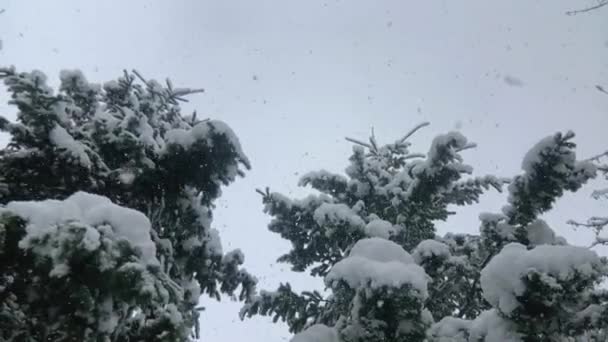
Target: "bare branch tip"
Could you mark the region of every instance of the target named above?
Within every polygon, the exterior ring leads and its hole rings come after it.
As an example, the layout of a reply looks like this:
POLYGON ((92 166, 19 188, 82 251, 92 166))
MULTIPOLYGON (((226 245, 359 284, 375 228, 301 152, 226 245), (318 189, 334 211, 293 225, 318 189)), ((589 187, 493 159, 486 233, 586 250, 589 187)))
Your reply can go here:
POLYGON ((596 5, 582 9, 578 10, 575 10, 567 11, 565 14, 570 16, 588 12, 598 9, 607 5, 608 5, 608 0, 605 0, 601 1, 596 5))
POLYGON ((404 137, 399 140, 400 145, 401 144, 403 143, 417 131, 422 128, 427 126, 430 125, 430 122, 423 122, 417 125, 408 132, 404 137))
POLYGON ((372 149, 372 146, 369 144, 363 142, 356 139, 351 138, 347 137, 345 137, 345 141, 346 140, 352 143, 363 146, 367 148, 372 149))

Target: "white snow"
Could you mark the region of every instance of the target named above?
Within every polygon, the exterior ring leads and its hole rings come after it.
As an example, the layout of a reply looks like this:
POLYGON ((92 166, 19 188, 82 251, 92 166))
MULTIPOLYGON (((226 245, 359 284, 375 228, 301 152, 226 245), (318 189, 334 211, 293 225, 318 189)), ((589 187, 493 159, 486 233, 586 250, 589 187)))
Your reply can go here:
POLYGON ((397 261, 404 264, 413 264, 414 260, 411 255, 404 250, 401 246, 391 241, 380 238, 366 238, 358 241, 352 248, 348 256, 357 256, 380 262, 397 261))
POLYGON ((344 281, 352 288, 366 287, 377 288, 385 286, 394 287, 400 287, 407 284, 417 291, 417 297, 423 300, 428 297, 427 288, 429 278, 421 267, 413 263, 412 257, 398 245, 391 241, 379 238, 371 238, 358 241, 352 249, 349 256, 336 263, 327 275, 324 282, 330 286, 340 279, 344 281))
POLYGON ((28 248, 29 240, 57 229, 57 225, 73 222, 88 226, 84 241, 88 248, 97 248, 99 244, 99 233, 96 226, 109 224, 115 234, 127 240, 134 246, 140 248, 144 261, 150 264, 158 264, 155 245, 150 236, 150 222, 144 214, 138 211, 113 204, 108 198, 101 196, 84 192, 77 192, 63 201, 57 200, 31 201, 15 201, 7 204, 6 208, 29 222, 26 228, 27 235, 19 244, 21 248, 28 248))
POLYGON ((483 222, 499 222, 506 219, 505 215, 501 213, 482 212, 479 216, 479 220, 483 222))
POLYGON ((62 127, 58 125, 54 125, 56 126, 49 132, 49 138, 50 142, 59 148, 64 149, 74 157, 83 166, 88 168, 91 167, 91 161, 87 153, 84 145, 77 141, 62 127))
POLYGON ((443 257, 447 258, 451 256, 450 248, 445 244, 435 240, 431 239, 427 239, 420 242, 413 251, 412 255, 415 261, 418 263, 422 262, 424 259, 432 257, 443 257))
POLYGON ((195 142, 204 140, 209 146, 212 143, 211 138, 213 134, 223 135, 233 147, 240 160, 249 167, 249 162, 242 149, 239 139, 230 127, 222 121, 214 120, 210 120, 208 121, 200 122, 188 130, 182 129, 172 129, 167 131, 164 136, 167 144, 179 144, 185 149, 189 149, 195 142))
POLYGON ((500 342, 522 342, 520 336, 516 331, 516 327, 510 322, 499 316, 498 312, 494 308, 481 313, 475 320, 473 320, 470 326, 469 337, 469 341, 500 342))
POLYGON ((434 138, 432 142, 431 147, 427 155, 427 161, 436 161, 440 156, 440 151, 447 145, 452 145, 455 149, 462 148, 467 146, 467 139, 462 133, 453 131, 446 134, 439 135, 434 138))
POLYGON ((295 335, 290 341, 293 342, 339 342, 338 336, 336 330, 325 325, 321 324, 316 324, 311 326, 303 331, 295 335))
POLYGON ((135 173, 133 171, 127 170, 122 172, 121 172, 118 177, 119 181, 123 184, 128 185, 132 184, 136 177, 135 173))
POLYGON ((578 323, 582 323, 587 320, 588 321, 595 325, 600 322, 604 319, 605 311, 605 306, 598 304, 591 304, 581 311, 577 312, 575 315, 574 321, 578 323))
POLYGON ((603 188, 605 189, 594 190, 592 193, 592 197, 596 199, 598 199, 604 197, 608 198, 608 188, 603 188))
POLYGON ((183 321, 183 317, 176 305, 172 303, 166 305, 165 309, 166 309, 165 313, 163 315, 169 318, 169 320, 174 326, 178 327, 183 321))
POLYGON ((448 316, 443 318, 438 322, 432 325, 427 334, 431 337, 433 342, 468 342, 468 333, 472 322, 470 321, 448 316))
POLYGON ((526 226, 527 235, 528 239, 532 245, 553 244, 564 244, 565 240, 562 238, 556 235, 554 231, 548 225, 544 220, 538 219, 526 226))
POLYGON ((240 249, 235 249, 225 254, 222 260, 222 263, 226 264, 233 263, 242 264, 244 260, 244 255, 240 249))
MULTIPOLYGON (((533 245, 552 244, 563 245, 567 244, 564 238, 556 235, 554 231, 548 225, 543 219, 536 219, 525 227, 529 242, 533 245)), ((496 224, 494 231, 502 238, 508 241, 516 241, 515 235, 516 227, 508 224, 504 221, 506 217, 502 214, 494 214, 484 213, 480 215, 480 220, 484 222, 495 222, 496 224)))
POLYGON ((556 146, 556 142, 554 136, 552 135, 546 137, 542 139, 531 148, 525 155, 523 159, 521 167, 525 172, 530 173, 534 172, 533 166, 538 163, 542 161, 541 156, 541 152, 552 148, 556 146))
POLYGON ((202 246, 203 245, 203 241, 197 236, 191 236, 183 241, 182 244, 182 248, 187 251, 191 251, 198 247, 202 246))
POLYGON ((342 223, 346 223, 356 228, 362 228, 366 225, 361 217, 347 205, 341 203, 337 204, 331 203, 323 203, 313 212, 313 217, 319 226, 340 224, 342 223))
POLYGON ((62 84, 62 88, 67 85, 75 88, 82 92, 86 92, 92 90, 96 90, 100 88, 98 85, 88 83, 82 71, 77 69, 71 70, 61 70, 59 76, 62 84))
POLYGON ((189 293, 190 295, 190 303, 193 304, 197 304, 201 295, 201 288, 199 283, 194 277, 190 280, 182 283, 182 287, 184 291, 184 293, 189 293))
MULTIPOLYGON (((576 175, 570 175, 574 177, 573 181, 584 182, 587 178, 591 178, 595 175, 597 168, 593 162, 586 160, 576 162, 576 153, 567 147, 563 146, 558 150, 561 153, 559 154, 560 162, 554 166, 555 171, 567 174, 571 172, 567 166, 574 166, 578 174, 579 179, 576 179, 576 175)), ((546 151, 549 152, 558 148, 558 145, 555 136, 549 136, 542 139, 527 152, 522 162, 522 169, 528 173, 534 173, 534 166, 542 161, 542 153, 546 151)), ((574 136, 574 132, 568 131, 564 136, 574 136)), ((551 152, 554 154, 557 152, 551 152)))
POLYGON ((593 267, 600 264, 600 259, 595 252, 583 247, 570 246, 540 245, 531 250, 527 250, 525 246, 517 243, 510 243, 503 248, 500 253, 495 256, 481 272, 480 282, 484 297, 493 307, 497 308, 503 313, 508 315, 520 305, 516 297, 522 295, 526 289, 522 278, 531 270, 547 274, 558 280, 568 280, 577 272, 590 275, 594 271, 593 267))
POLYGON ((218 229, 210 229, 209 231, 209 235, 206 241, 207 243, 206 247, 209 252, 213 254, 217 254, 220 255, 224 252, 223 251, 222 245, 218 229))
POLYGON ((67 115, 68 110, 75 110, 74 106, 73 104, 66 101, 57 101, 50 106, 51 109, 56 116, 58 121, 61 125, 69 125, 70 121, 68 114, 67 115))
POLYGON ((114 313, 113 306, 114 304, 112 296, 108 296, 101 302, 98 308, 98 327, 99 331, 107 333, 113 333, 118 324, 119 316, 114 313))
POLYGON ((369 222, 365 227, 365 232, 367 236, 374 237, 378 237, 386 239, 389 239, 390 236, 396 232, 396 230, 390 222, 380 219, 376 219, 369 222))
MULTIPOLYGON (((53 95, 53 89, 47 85, 47 76, 41 71, 37 70, 33 70, 29 73, 25 73, 20 75, 21 77, 20 81, 32 87, 41 89, 44 92, 49 95, 53 95)), ((21 95, 24 95, 24 93, 17 93, 21 95)), ((28 99, 30 97, 24 96, 24 97, 28 99)))
POLYGON ((348 180, 344 176, 332 173, 326 170, 320 170, 318 171, 312 171, 305 174, 301 177, 298 183, 299 186, 305 186, 317 179, 325 181, 333 180, 334 182, 346 184, 348 180))

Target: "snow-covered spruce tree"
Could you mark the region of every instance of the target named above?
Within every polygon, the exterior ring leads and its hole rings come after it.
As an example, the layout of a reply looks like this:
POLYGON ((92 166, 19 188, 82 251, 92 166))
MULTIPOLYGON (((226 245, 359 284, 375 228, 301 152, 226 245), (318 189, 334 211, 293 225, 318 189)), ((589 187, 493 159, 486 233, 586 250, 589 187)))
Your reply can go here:
POLYGON ((576 161, 571 133, 553 135, 542 140, 524 157, 524 173, 510 180, 508 204, 502 214, 481 214, 481 235, 448 234, 441 238, 434 235, 434 221, 447 219, 449 204, 467 204, 477 200, 484 187, 492 186, 498 189, 504 181, 495 177, 461 178, 472 170, 463 164, 458 152, 471 145, 458 132, 436 137, 425 160, 412 161, 404 145, 405 139, 378 149, 373 137, 369 144, 358 142, 353 156, 346 177, 320 172, 304 175, 301 184, 310 184, 321 193, 302 200, 290 200, 278 194, 264 193, 265 209, 274 217, 269 228, 293 242, 293 250, 279 260, 290 262, 298 272, 311 267, 312 275, 325 276, 325 284, 331 292, 327 297, 315 292, 294 293, 287 283, 274 292, 263 292, 243 309, 242 315, 262 314, 285 320, 293 332, 298 332, 293 341, 437 341, 501 342, 506 341, 566 341, 558 338, 580 337, 601 330, 605 301, 596 286, 605 274, 604 262, 593 252, 583 248, 568 246, 538 216, 551 208, 554 201, 566 191, 575 191, 596 173, 591 163, 576 161), (576 319, 566 315, 571 308, 577 311, 576 319))
POLYGON ((373 135, 369 143, 349 139, 355 144, 345 176, 322 171, 309 173, 302 177, 300 186, 310 185, 320 193, 301 200, 292 200, 277 193, 262 192, 267 212, 274 217, 268 228, 291 241, 293 249, 278 260, 290 263, 295 271, 309 271, 314 276, 323 277, 332 294, 326 297, 317 292, 294 293, 288 284, 281 285, 276 292, 263 292, 243 308, 242 316, 269 315, 287 322, 291 331, 297 333, 315 323, 335 327, 341 341, 422 341, 433 318, 451 314, 462 305, 478 272, 466 259, 472 252, 469 247, 480 240, 462 236, 452 236, 453 246, 432 240, 435 236, 435 221, 447 219, 451 213, 449 205, 465 205, 477 201, 483 190, 492 187, 500 191, 505 180, 493 176, 469 177, 471 167, 463 163, 460 152, 475 146, 459 133, 453 132, 435 138, 427 155, 410 153, 408 139, 422 124, 391 145, 378 146, 373 135))
POLYGON ((244 258, 238 250, 224 254, 216 231, 210 227, 214 200, 219 196, 221 186, 231 183, 249 164, 234 133, 222 122, 182 116, 178 102, 197 90, 174 88, 168 80, 166 86, 127 72, 118 80, 99 85, 89 83, 79 71, 62 71, 59 90, 55 92, 46 83, 46 77, 40 72, 18 73, 12 68, 2 68, 0 74, 11 95, 10 103, 18 108, 16 123, 0 117, 0 129, 10 134, 9 144, 0 153, 0 341, 185 341, 198 332, 198 298, 202 292, 219 299, 222 292, 231 295, 240 288, 240 300, 250 298, 256 280, 240 267, 244 258))
POLYGON ((477 292, 490 307, 477 315, 464 315, 460 310, 454 313, 460 317, 435 317, 438 322, 428 330, 429 340, 437 342, 448 341, 524 342, 533 341, 605 341, 605 330, 608 323, 608 298, 599 285, 608 273, 606 260, 587 248, 568 245, 564 239, 558 236, 538 216, 550 209, 557 198, 561 197, 565 191, 576 191, 589 179, 595 176, 596 168, 590 161, 576 161, 572 139, 575 134, 569 133, 549 136, 542 140, 527 153, 522 164, 523 174, 515 177, 509 186, 508 204, 501 214, 481 214, 481 241, 477 253, 484 256, 478 280, 479 286, 477 292))

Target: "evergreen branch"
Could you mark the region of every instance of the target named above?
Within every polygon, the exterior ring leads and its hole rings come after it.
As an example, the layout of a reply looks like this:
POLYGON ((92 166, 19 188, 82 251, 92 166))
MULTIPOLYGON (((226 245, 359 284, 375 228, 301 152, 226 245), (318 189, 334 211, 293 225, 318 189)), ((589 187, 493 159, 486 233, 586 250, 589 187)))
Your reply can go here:
POLYGON ((178 97, 180 97, 192 94, 199 93, 204 93, 205 91, 205 89, 201 88, 196 89, 188 88, 177 88, 172 90, 172 95, 178 97))
POLYGON ((608 5, 608 0, 605 0, 600 2, 596 5, 582 9, 578 10, 574 10, 568 11, 567 10, 566 15, 575 15, 577 14, 589 12, 600 8, 605 6, 608 5))
POLYGON ((9 66, 11 67, 0 67, 0 78, 4 78, 10 76, 14 76, 16 72, 14 66, 9 66))
POLYGON ((608 245, 608 238, 604 238, 602 237, 596 236, 595 240, 588 248, 590 249, 596 247, 594 246, 603 245, 608 245))
POLYGON ((430 125, 430 122, 423 122, 417 125, 413 128, 403 137, 397 142, 400 144, 402 144, 417 131, 422 128, 427 126, 430 125))
POLYGON ((403 160, 411 159, 416 158, 425 158, 426 156, 426 154, 422 153, 411 153, 413 154, 409 154, 403 157, 403 160))
POLYGON ((257 188, 254 190, 261 195, 266 199, 266 198, 270 197, 270 191, 268 187, 266 187, 265 190, 265 192, 257 188))
POLYGON ((477 144, 475 143, 467 143, 466 145, 459 148, 455 149, 456 152, 460 152, 465 150, 472 149, 477 147, 477 144))
POLYGON ((585 160, 588 161, 599 161, 601 158, 606 157, 608 156, 608 151, 606 151, 604 152, 594 156, 587 159, 585 160))
POLYGON ((371 145, 360 141, 352 138, 346 137, 345 136, 345 140, 349 141, 349 142, 363 146, 371 150, 372 148, 372 146, 371 145))
MULTIPOLYGON (((474 301, 473 297, 477 294, 476 287, 480 280, 481 274, 480 272, 475 278, 467 295, 465 304, 458 311, 457 317, 461 318, 465 315, 467 310, 470 308, 474 301)), ((496 253, 489 253, 483 261, 478 269, 481 270, 488 264, 495 254, 496 253)))
POLYGON ((378 151, 378 148, 377 143, 375 137, 374 129, 372 126, 371 132, 370 143, 372 147, 374 152, 378 151))
POLYGON ((138 78, 147 86, 149 86, 149 84, 148 82, 137 70, 133 69, 132 71, 135 76, 136 74, 137 78, 138 78))

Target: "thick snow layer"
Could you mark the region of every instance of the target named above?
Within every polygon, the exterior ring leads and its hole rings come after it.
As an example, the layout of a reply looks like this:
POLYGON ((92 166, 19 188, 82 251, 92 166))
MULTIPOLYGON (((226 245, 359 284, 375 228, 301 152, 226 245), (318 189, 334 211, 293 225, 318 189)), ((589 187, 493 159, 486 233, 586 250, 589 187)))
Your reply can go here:
MULTIPOLYGON (((56 228, 57 225, 69 222, 76 222, 94 227, 100 225, 109 224, 115 234, 127 240, 134 246, 141 250, 144 261, 150 264, 158 264, 155 245, 150 236, 151 225, 147 217, 138 211, 113 204, 108 198, 101 196, 83 192, 77 192, 63 201, 57 200, 31 201, 15 201, 7 204, 6 208, 29 222, 26 228, 27 235, 20 243, 21 248, 27 248, 29 239, 39 236, 56 228)), ((99 232, 88 228, 85 240, 92 248, 99 245, 99 232)))
POLYGON ((100 332, 109 333, 113 333, 118 324, 119 316, 115 314, 113 308, 114 304, 112 296, 108 296, 100 303, 99 308, 100 313, 98 321, 98 328, 100 332))
POLYGON ((413 252, 412 255, 415 261, 419 263, 423 260, 434 256, 437 257, 443 257, 447 258, 451 256, 450 248, 445 244, 435 240, 429 239, 420 242, 413 252))
POLYGON ((301 177, 298 183, 299 186, 305 186, 317 180, 326 181, 332 181, 337 183, 346 184, 348 180, 344 176, 332 173, 326 170, 322 170, 318 171, 312 171, 305 174, 301 177))
POLYGON ((125 115, 119 124, 124 130, 137 135, 137 139, 144 145, 150 147, 156 151, 159 151, 164 145, 164 141, 161 139, 155 139, 153 127, 150 125, 149 120, 145 115, 139 114, 128 108, 121 108, 121 112, 125 115))
POLYGON ((212 120, 199 123, 188 130, 182 129, 171 129, 165 133, 165 140, 167 144, 178 144, 188 150, 195 142, 206 140, 207 144, 211 144, 211 139, 212 134, 216 134, 223 135, 233 147, 239 158, 244 163, 249 167, 249 162, 242 149, 239 139, 229 126, 221 121, 215 120, 212 120))
POLYGON ((330 225, 345 223, 357 228, 362 228, 366 225, 361 217, 354 212, 351 208, 344 204, 322 203, 314 212, 313 217, 317 223, 321 226, 329 224, 330 225))
POLYGON ((326 283, 331 286, 335 281, 343 280, 352 288, 366 287, 377 288, 385 286, 394 287, 400 287, 404 285, 409 285, 416 290, 420 299, 426 299, 428 295, 427 288, 429 278, 421 267, 413 263, 412 257, 399 246, 393 242, 379 238, 361 239, 353 248, 349 256, 337 263, 330 271, 325 279, 326 283))
POLYGON ((207 240, 207 248, 212 254, 216 254, 221 255, 223 252, 223 250, 219 233, 219 231, 213 228, 209 230, 209 236, 207 240))
POLYGON ((99 91, 100 87, 98 84, 92 84, 87 81, 85 77, 81 70, 76 69, 71 70, 61 70, 59 75, 61 83, 62 83, 61 88, 64 88, 68 86, 74 88, 83 93, 99 91))
POLYGON ((89 157, 86 152, 84 145, 74 139, 63 127, 57 125, 49 132, 49 138, 52 144, 59 148, 64 149, 74 157, 83 166, 87 168, 91 166, 91 161, 89 157))
MULTIPOLYGON (((562 245, 568 244, 564 238, 556 235, 555 233, 544 220, 536 219, 525 227, 529 242, 533 245, 553 244, 562 245)), ((502 238, 509 241, 516 241, 515 233, 517 228, 504 222, 506 217, 502 214, 493 214, 485 213, 480 215, 480 219, 484 222, 497 222, 494 231, 502 238)))
POLYGON ((500 342, 522 342, 522 340, 518 333, 516 333, 516 327, 510 322, 499 316, 498 312, 494 308, 483 312, 471 323, 469 341, 500 342))
MULTIPOLYGON (((415 168, 414 172, 417 173, 425 171, 429 174, 432 174, 435 170, 433 169, 434 165, 443 159, 445 162, 446 157, 451 158, 456 158, 456 150, 467 147, 467 138, 459 132, 449 132, 449 133, 437 136, 433 140, 426 160, 415 168), (453 148, 449 150, 445 149, 446 145, 453 148), (445 156, 447 152, 450 156, 445 156)), ((458 167, 464 172, 470 173, 471 171, 470 167, 459 163, 458 167)), ((453 167, 457 165, 456 163, 453 167)))
POLYGON ((534 165, 542 161, 541 152, 553 148, 557 147, 555 137, 552 135, 542 139, 526 153, 523 159, 522 163, 521 168, 528 173, 534 173, 534 165))
POLYGON ((401 246, 391 241, 380 238, 368 238, 359 240, 353 247, 350 252, 349 256, 357 256, 380 262, 398 261, 404 264, 411 264, 415 262, 411 255, 404 250, 401 246))
POLYGON ((468 342, 468 334, 472 321, 451 317, 445 317, 438 322, 432 325, 427 334, 428 334, 432 341, 437 342, 468 342))
POLYGON ((181 284, 182 287, 184 291, 184 293, 188 293, 190 294, 189 299, 191 304, 196 305, 198 302, 201 295, 201 288, 199 282, 194 278, 181 284))
POLYGON ((365 232, 367 236, 374 237, 378 237, 382 238, 387 239, 393 234, 394 234, 396 230, 393 225, 389 222, 384 220, 379 219, 375 219, 368 223, 365 227, 365 232))
POLYGON ((327 284, 331 284, 337 280, 343 280, 352 288, 366 287, 375 288, 379 288, 384 286, 395 287, 400 287, 403 285, 411 285, 413 289, 417 290, 421 299, 426 299, 428 295, 427 291, 428 277, 422 268, 415 264, 404 264, 396 261, 384 262, 379 262, 361 257, 355 256, 345 258, 336 264, 325 278, 327 284))
POLYGON ((136 178, 136 174, 132 171, 128 170, 121 172, 118 177, 119 181, 123 184, 127 185, 131 185, 135 179, 136 178))
POLYGON ((181 324, 183 323, 183 317, 176 305, 172 303, 166 305, 165 310, 163 314, 163 316, 167 317, 171 323, 172 324, 177 327, 181 324))
POLYGON ((337 333, 334 329, 322 324, 316 324, 295 335, 290 341, 293 342, 339 342, 337 333))
POLYGON ((538 219, 526 226, 527 236, 531 244, 535 245, 550 244, 565 244, 565 239, 558 237, 555 233, 548 225, 544 220, 538 219))
POLYGON ((595 252, 583 247, 546 245, 540 245, 531 250, 527 250, 525 246, 517 243, 512 243, 505 246, 488 264, 481 272, 480 282, 484 298, 495 308, 508 315, 520 305, 516 297, 522 295, 526 289, 522 278, 531 270, 547 274, 559 280, 568 280, 577 272, 590 275, 594 271, 593 266, 600 264, 600 259, 595 252))
MULTIPOLYGON (((569 137, 573 137, 575 134, 569 131, 559 140, 557 135, 547 137, 543 139, 527 152, 522 162, 522 169, 528 174, 532 175, 536 174, 535 167, 547 161, 547 156, 552 156, 558 158, 557 162, 553 166, 553 170, 563 175, 567 175, 568 179, 569 187, 577 187, 584 183, 589 179, 595 177, 597 171, 597 167, 591 160, 576 161, 576 155, 572 148, 560 143, 569 137)), ((518 182, 514 182, 509 187, 510 192, 513 194, 516 188, 518 182)), ((503 211, 507 214, 514 209, 508 205, 503 211)))

